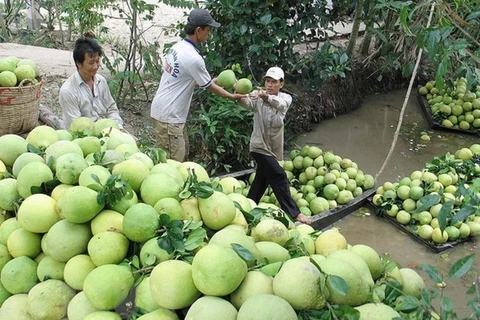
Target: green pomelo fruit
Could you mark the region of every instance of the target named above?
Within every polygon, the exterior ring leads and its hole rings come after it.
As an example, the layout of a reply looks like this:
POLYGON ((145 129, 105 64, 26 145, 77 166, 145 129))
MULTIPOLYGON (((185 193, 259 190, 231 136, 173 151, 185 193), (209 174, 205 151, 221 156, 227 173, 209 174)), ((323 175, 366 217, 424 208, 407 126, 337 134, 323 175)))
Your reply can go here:
POLYGON ((6 245, 0 244, 0 271, 6 263, 11 260, 12 260, 12 257, 8 251, 6 245))
POLYGON ((273 290, 275 295, 284 299, 296 310, 319 310, 325 307, 326 303, 325 297, 321 291, 320 286, 325 280, 323 275, 314 264, 311 263, 308 257, 301 257, 288 260, 282 266, 278 274, 274 277, 273 284, 273 290))
POLYGON ((254 236, 255 242, 264 241, 268 241, 275 242, 283 247, 290 237, 287 227, 281 222, 277 220, 269 218, 266 218, 258 223, 255 228, 255 232, 254 236))
POLYGON ((329 210, 329 205, 328 200, 322 197, 317 197, 313 199, 312 199, 309 204, 309 207, 313 215, 315 215, 325 211, 329 210))
POLYGON ((83 289, 87 298, 94 307, 101 310, 110 310, 114 309, 120 305, 128 295, 134 283, 134 278, 132 272, 129 267, 120 265, 107 264, 98 267, 91 271, 86 277, 83 285, 83 289))
POLYGON ((136 146, 136 142, 134 137, 131 135, 127 133, 123 132, 119 132, 109 137, 107 144, 107 149, 112 150, 116 149, 116 148, 122 144, 129 144, 133 146, 136 146))
MULTIPOLYGON (((163 173, 169 176, 174 179, 177 183, 177 184, 182 185, 184 184, 184 179, 182 176, 181 172, 175 167, 169 164, 165 163, 158 163, 150 170, 150 174, 163 173)), ((187 175, 188 177, 188 172, 187 175)))
MULTIPOLYGON (((4 71, 0 72, 0 87, 15 87, 17 83, 17 77, 15 73, 11 71, 4 71)), ((1 65, 0 67, 1 69, 1 65)))
POLYGON ((23 137, 13 134, 6 134, 0 137, 0 160, 8 167, 12 167, 16 159, 22 154, 27 152, 27 147, 28 143, 23 137))
POLYGON ((261 254, 262 258, 267 259, 268 263, 281 262, 285 262, 291 258, 290 254, 287 249, 277 243, 269 241, 260 241, 255 243, 257 247, 261 254))
POLYGON ((195 196, 190 198, 181 200, 180 203, 182 207, 184 210, 184 215, 183 220, 187 220, 191 218, 193 222, 197 222, 201 221, 201 216, 200 211, 198 205, 198 200, 195 196))
POLYGON ((115 121, 111 119, 105 118, 101 118, 103 119, 98 119, 94 124, 94 135, 97 136, 101 135, 102 131, 103 130, 107 128, 112 128, 119 129, 118 123, 115 121))
MULTIPOLYGON (((444 230, 442 231, 439 226, 435 226, 432 232, 432 236, 431 234, 432 239, 435 243, 440 244, 444 243, 448 241, 448 233, 444 230)), ((433 226, 432 223, 431 225, 433 226)), ((433 219, 432 220, 433 222, 433 219)))
POLYGON ((124 234, 129 240, 137 242, 144 242, 154 237, 160 225, 159 216, 156 210, 151 205, 144 203, 138 203, 131 206, 125 213, 122 225, 124 234))
POLYGON ((313 159, 315 159, 322 155, 323 152, 322 149, 316 146, 310 146, 309 148, 308 146, 307 156, 308 156, 313 159))
POLYGON ((383 272, 383 268, 381 258, 375 250, 369 246, 362 244, 359 244, 352 246, 350 250, 355 253, 359 255, 366 262, 371 274, 374 281, 379 278, 383 272))
POLYGON ((97 216, 91 220, 90 227, 93 235, 97 235, 101 232, 108 231, 113 231, 123 233, 123 215, 118 212, 113 210, 105 209, 100 212, 97 216))
POLYGON ((382 303, 368 303, 354 308, 360 312, 360 320, 379 320, 399 318, 401 317, 400 314, 391 307, 382 303))
POLYGON ((237 320, 237 310, 229 301, 222 298, 209 296, 205 296, 196 300, 189 309, 185 317, 185 320, 204 319, 212 319, 233 320, 237 320))
POLYGON ((7 178, 0 180, 0 194, 2 195, 0 198, 0 208, 9 211, 14 211, 21 198, 18 192, 17 180, 12 178, 7 178))
POLYGON ((262 257, 261 252, 257 247, 252 237, 248 237, 243 231, 239 231, 235 229, 231 228, 224 228, 215 233, 210 239, 209 244, 216 244, 231 248, 232 244, 236 244, 240 245, 249 251, 253 256, 256 259, 252 261, 248 261, 248 265, 253 265, 256 261, 260 261, 262 257))
POLYGON ((79 291, 83 290, 83 284, 85 279, 90 272, 96 268, 96 266, 88 255, 84 254, 80 254, 73 257, 66 262, 64 270, 64 280, 68 285, 74 289, 79 291))
POLYGON ((429 240, 431 240, 433 231, 433 227, 428 224, 424 225, 422 225, 418 228, 417 233, 421 238, 428 241, 429 240))
POLYGON ((335 275, 341 277, 348 284, 348 291, 345 295, 333 289, 329 281, 327 284, 327 288, 329 292, 328 301, 335 304, 348 305, 354 307, 362 304, 366 302, 370 294, 370 288, 363 280, 361 275, 356 268, 346 261, 327 257, 327 258, 319 262, 319 265, 324 273, 328 275, 335 275))
POLYGON ((93 120, 87 117, 81 116, 83 117, 78 117, 73 120, 70 125, 68 129, 68 131, 73 134, 71 135, 78 136, 90 136, 94 134, 95 129, 95 125, 93 120))
POLYGON ((216 83, 220 86, 226 89, 230 89, 234 87, 236 80, 235 74, 232 70, 228 69, 228 70, 221 71, 216 80, 216 83))
POLYGON ((294 240, 290 243, 303 249, 309 254, 307 255, 311 255, 315 253, 315 244, 313 238, 308 235, 304 235, 295 229, 291 229, 289 230, 290 238, 294 240))
POLYGON ((14 71, 14 75, 15 73, 18 82, 21 82, 22 80, 29 79, 35 79, 36 77, 36 72, 34 68, 28 65, 22 65, 18 66, 18 64, 15 70, 14 71))
POLYGON ((68 131, 64 129, 57 129, 56 131, 59 138, 59 141, 72 141, 73 139, 73 138, 72 134, 68 131))
POLYGON ((371 288, 373 287, 374 283, 373 279, 371 275, 370 270, 367 264, 363 258, 352 250, 342 249, 344 250, 338 250, 331 252, 328 256, 328 258, 331 258, 345 261, 352 265, 358 272, 362 278, 363 282, 371 288))
POLYGON ((67 314, 67 308, 69 303, 75 295, 75 291, 62 281, 60 280, 50 279, 35 285, 28 293, 28 311, 35 319, 42 320, 62 320, 67 314))
POLYGON ((67 221, 81 224, 91 220, 103 209, 104 205, 97 202, 98 193, 90 188, 82 186, 75 186, 64 191, 59 198, 56 205, 56 209, 59 216, 65 218, 67 221))
POLYGON ((51 227, 49 231, 45 235, 45 240, 48 251, 47 253, 53 258, 61 262, 66 262, 71 258, 79 254, 86 252, 88 243, 92 235, 88 224, 79 224, 70 222, 66 220, 60 220, 51 227))
POLYGON ((49 167, 45 164, 40 162, 31 162, 23 167, 19 173, 17 177, 17 184, 18 192, 21 197, 25 199, 32 194, 31 187, 40 187, 44 183, 53 180, 53 174, 49 167))
POLYGON ((415 270, 408 268, 401 268, 400 270, 402 281, 402 291, 407 295, 411 295, 417 298, 421 298, 421 292, 425 287, 424 281, 421 277, 415 270))
POLYGON ((364 175, 365 179, 363 186, 363 189, 366 190, 374 187, 375 183, 374 177, 373 176, 369 174, 366 174, 364 175))
POLYGON ((59 140, 58 136, 54 128, 50 127, 46 125, 42 125, 36 127, 30 131, 25 140, 34 147, 40 149, 46 149, 51 145, 59 140))
POLYGON ((237 179, 233 177, 225 177, 221 179, 220 179, 219 183, 222 187, 224 193, 227 194, 227 195, 232 193, 239 189, 241 189, 241 185, 238 179, 237 179))
POLYGON ((235 91, 240 94, 249 94, 252 90, 253 86, 251 81, 249 79, 245 78, 240 78, 235 84, 235 91))
POLYGON ((111 311, 95 311, 86 316, 84 320, 122 320, 122 318, 118 313, 111 311))
POLYGON ((179 320, 179 317, 172 311, 165 308, 160 308, 156 310, 143 315, 136 319, 139 320, 160 320, 158 319, 167 320, 179 320))
MULTIPOLYGON (((194 284, 193 275, 193 266, 186 262, 179 260, 169 260, 160 263, 152 270, 150 278, 150 286, 152 295, 156 303, 162 307, 175 310, 184 308, 189 306, 202 295, 194 284)), ((215 285, 211 282, 211 286, 215 285)))
POLYGON ((158 200, 154 207, 158 214, 159 215, 165 214, 169 216, 171 221, 172 220, 183 220, 183 217, 185 213, 181 205, 180 206, 180 201, 174 198, 164 198, 159 200, 158 200))
POLYGON ((61 280, 65 279, 63 275, 66 263, 57 261, 47 255, 38 262, 37 271, 37 276, 40 281, 44 281, 50 279, 61 280))
POLYGON ((203 221, 205 225, 209 228, 213 230, 219 230, 232 222, 235 217, 236 213, 236 209, 232 199, 222 192, 214 191, 214 193, 209 197, 205 199, 200 197, 198 200, 198 207, 203 221))
POLYGON ((170 260, 173 256, 173 254, 170 254, 165 250, 160 247, 157 242, 157 238, 151 238, 144 243, 141 248, 139 256, 141 265, 145 266, 152 265, 157 265, 164 261, 170 260))
POLYGON ((289 303, 280 297, 272 294, 261 294, 252 296, 245 301, 238 312, 237 320, 263 320, 267 319, 284 320, 297 320, 298 318, 296 312, 289 303))
POLYGON ((468 226, 470 230, 470 236, 475 236, 473 237, 480 236, 480 223, 475 221, 467 221, 466 223, 468 226))
POLYGON ((31 320, 35 320, 28 312, 28 307, 27 309, 28 301, 28 294, 16 294, 7 298, 0 309, 0 319, 31 320))
POLYGON ((222 296, 230 294, 238 287, 245 277, 247 273, 247 265, 233 249, 215 244, 209 244, 199 250, 193 259, 192 266, 192 275, 195 285, 199 291, 206 295, 217 296, 222 296))
POLYGON ((230 301, 238 310, 248 298, 254 295, 263 294, 273 294, 273 280, 271 276, 268 276, 263 273, 259 271, 249 271, 244 279, 240 285, 235 291, 230 294, 230 301))
POLYGON ((86 187, 95 186, 99 186, 99 183, 91 176, 94 175, 97 177, 100 182, 100 185, 104 185, 108 179, 111 175, 110 171, 106 168, 102 166, 98 165, 93 165, 84 169, 80 174, 78 178, 78 185, 86 187))
POLYGON ((34 153, 28 152, 21 154, 15 161, 12 168, 12 174, 16 177, 17 177, 22 168, 27 164, 31 162, 40 162, 45 163, 45 160, 39 155, 34 153))
POLYGON ((83 157, 83 153, 81 148, 75 143, 71 141, 65 140, 60 140, 50 145, 45 151, 45 155, 44 158, 47 163, 52 163, 52 167, 55 168, 57 159, 62 155, 71 153, 76 154, 83 157))
POLYGON ((18 228, 11 233, 7 240, 7 247, 9 252, 13 258, 24 256, 29 257, 33 259, 40 253, 41 249, 41 244, 40 246, 41 239, 41 235, 37 233, 30 232, 22 228, 18 228))
POLYGON ((453 226, 447 226, 445 229, 448 235, 448 241, 456 241, 460 236, 460 231, 457 227, 453 226))
POLYGON ((408 199, 409 197, 410 190, 410 186, 408 185, 401 185, 397 188, 396 192, 399 199, 404 200, 408 199))
MULTIPOLYGON (((37 69, 37 64, 34 60, 24 58, 26 59, 22 59, 18 60, 16 66, 28 65, 35 69, 37 69)), ((15 61, 15 58, 14 59, 15 61)))
POLYGON ((125 157, 125 159, 129 158, 132 155, 138 152, 139 152, 138 146, 136 144, 128 143, 123 143, 119 145, 114 149, 114 150, 121 154, 121 155, 125 157))
POLYGON ((333 184, 329 184, 324 187, 323 192, 324 195, 327 200, 333 200, 337 198, 340 190, 339 189, 337 185, 333 184))
POLYGON ((112 231, 105 231, 97 234, 92 237, 89 242, 87 247, 88 253, 92 260, 95 265, 98 266, 108 264, 118 264, 126 258, 129 246, 129 242, 127 238, 121 233, 116 232, 112 231))
POLYGON ((197 179, 200 183, 202 181, 206 182, 210 182, 210 178, 207 172, 204 167, 199 164, 195 162, 186 161, 179 164, 180 168, 179 169, 182 175, 184 181, 186 181, 188 174, 193 174, 197 175, 197 179), (187 173, 187 176, 185 176, 185 173, 187 173))
POLYGON ((17 62, 15 60, 8 57, 6 57, 0 59, 0 72, 8 71, 12 72, 15 70, 17 62))
POLYGON ((52 190, 51 194, 51 198, 55 200, 57 202, 64 191, 73 187, 75 186, 63 184, 59 184, 52 190))
POLYGON ((89 166, 86 160, 80 155, 73 153, 67 153, 57 158, 56 163, 55 169, 57 178, 61 183, 66 184, 73 185, 77 184, 81 172, 89 166))
POLYGON ((6 246, 7 244, 7 240, 10 235, 12 232, 20 227, 18 220, 14 217, 13 217, 6 220, 1 224, 0 225, 0 243, 6 246))
POLYGON ((151 170, 154 166, 154 163, 152 159, 146 154, 142 152, 139 151, 127 157, 126 159, 136 159, 142 161, 149 169, 151 174, 151 170))
POLYGON ((153 297, 150 285, 150 276, 145 276, 141 281, 135 288, 135 295, 134 302, 137 309, 141 309, 147 312, 151 312, 161 308, 156 302, 153 297))
POLYGON ((78 138, 72 141, 75 143, 80 147, 83 153, 84 158, 85 157, 89 154, 102 151, 101 150, 101 141, 98 137, 94 136, 88 136, 86 137, 78 138))
POLYGON ((140 188, 140 193, 141 197, 145 203, 153 207, 160 199, 168 197, 178 199, 179 194, 181 191, 182 187, 175 179, 170 176, 166 174, 161 173, 157 173, 148 175, 144 180, 140 188))
POLYGON ((0 279, 2 284, 9 293, 13 294, 28 293, 33 286, 38 283, 37 272, 36 274, 37 267, 37 263, 29 257, 25 256, 21 256, 13 259, 7 262, 2 269, 0 275, 0 279))
MULTIPOLYGON (((11 296, 12 296, 12 294, 6 290, 4 286, 0 283, 0 306, 2 306, 5 301, 11 296)), ((2 313, 1 309, 0 308, 0 318, 2 313)))
POLYGON ((124 180, 126 180, 135 192, 139 192, 143 181, 150 175, 150 171, 146 164, 140 160, 134 159, 128 159, 115 165, 112 170, 112 174, 118 175, 124 180))
POLYGON ((252 207, 250 202, 247 197, 242 194, 238 193, 232 193, 228 195, 230 199, 231 199, 236 202, 241 206, 244 211, 249 212, 251 211, 252 207))
POLYGON ((99 310, 93 306, 88 300, 83 291, 80 291, 73 297, 68 305, 67 310, 68 320, 84 320, 86 316, 99 310))
POLYGON ((347 249, 347 241, 341 233, 334 229, 330 229, 320 234, 315 241, 315 252, 322 255, 326 257, 332 252, 336 250, 347 249))
POLYGON ((57 201, 45 194, 39 193, 32 195, 24 200, 20 206, 17 213, 18 224, 27 231, 39 233, 45 233, 56 223, 61 219, 55 209, 57 201))

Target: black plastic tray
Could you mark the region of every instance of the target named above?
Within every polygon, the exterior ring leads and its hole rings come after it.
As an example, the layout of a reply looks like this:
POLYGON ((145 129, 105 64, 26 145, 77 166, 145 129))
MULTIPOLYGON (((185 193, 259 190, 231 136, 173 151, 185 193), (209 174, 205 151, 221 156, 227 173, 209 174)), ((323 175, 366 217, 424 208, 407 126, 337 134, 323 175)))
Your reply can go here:
POLYGON ((439 129, 458 133, 465 134, 471 134, 475 135, 480 136, 480 130, 475 131, 473 130, 465 130, 454 128, 446 127, 444 126, 434 118, 431 112, 431 109, 426 98, 418 93, 417 94, 417 98, 420 104, 422 110, 430 127, 433 129, 439 129))
MULTIPOLYGON (((468 241, 473 237, 469 237, 461 239, 454 241, 447 242, 443 244, 437 244, 432 241, 428 241, 423 239, 407 226, 401 224, 394 218, 386 214, 381 215, 377 214, 376 215, 390 222, 396 227, 405 233, 410 236, 416 241, 424 245, 436 253, 439 253, 452 248, 468 241)), ((372 202, 372 198, 369 198, 368 201, 369 206, 374 207, 372 208, 379 209, 372 202)))

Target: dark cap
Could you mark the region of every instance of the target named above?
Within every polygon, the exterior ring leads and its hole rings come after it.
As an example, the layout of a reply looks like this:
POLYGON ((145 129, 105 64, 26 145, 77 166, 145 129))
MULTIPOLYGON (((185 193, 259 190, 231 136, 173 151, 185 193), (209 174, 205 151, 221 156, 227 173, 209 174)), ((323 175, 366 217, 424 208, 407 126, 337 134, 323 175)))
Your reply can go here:
POLYGON ((204 26, 208 25, 212 27, 219 27, 222 25, 221 24, 215 21, 207 10, 203 9, 195 9, 190 12, 188 19, 188 23, 195 26, 204 26))

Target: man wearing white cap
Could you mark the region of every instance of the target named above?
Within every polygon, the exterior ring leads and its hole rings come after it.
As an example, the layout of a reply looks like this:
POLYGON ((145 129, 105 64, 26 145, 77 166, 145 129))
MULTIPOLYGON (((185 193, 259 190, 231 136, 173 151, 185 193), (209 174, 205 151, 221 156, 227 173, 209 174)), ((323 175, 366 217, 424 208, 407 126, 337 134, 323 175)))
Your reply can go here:
POLYGON ((257 164, 257 168, 254 180, 249 190, 248 197, 258 203, 269 185, 270 185, 280 205, 280 207, 297 221, 305 223, 311 223, 310 218, 301 213, 296 203, 291 196, 290 192, 289 183, 285 172, 278 162, 283 159, 284 131, 284 122, 285 116, 292 102, 292 98, 289 94, 279 91, 284 85, 284 73, 282 69, 278 67, 270 67, 264 76, 265 84, 265 89, 259 88, 251 93, 249 97, 244 98, 240 100, 239 104, 246 108, 251 109, 254 113, 254 126, 250 142, 250 152, 257 164))
POLYGON ((158 143, 167 153, 169 158, 183 162, 187 152, 187 139, 185 126, 194 90, 196 86, 209 91, 219 96, 237 100, 241 99, 244 95, 228 92, 214 82, 207 70, 199 49, 200 44, 206 42, 212 27, 219 27, 220 23, 216 22, 207 10, 201 9, 195 9, 190 12, 185 28, 186 38, 172 46, 166 56, 165 68, 158 88, 151 106, 151 116, 154 120, 154 127, 158 143))

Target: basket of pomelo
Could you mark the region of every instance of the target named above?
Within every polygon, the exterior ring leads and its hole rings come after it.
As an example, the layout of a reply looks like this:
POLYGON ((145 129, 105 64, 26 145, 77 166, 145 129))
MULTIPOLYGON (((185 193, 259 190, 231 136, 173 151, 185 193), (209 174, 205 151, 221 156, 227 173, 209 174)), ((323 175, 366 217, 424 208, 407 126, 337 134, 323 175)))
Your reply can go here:
POLYGON ((21 60, 13 56, 0 59, 0 136, 8 133, 13 134, 28 132, 38 124, 41 88, 43 83, 42 79, 39 75, 38 69, 35 62, 29 59, 25 59, 21 60))

